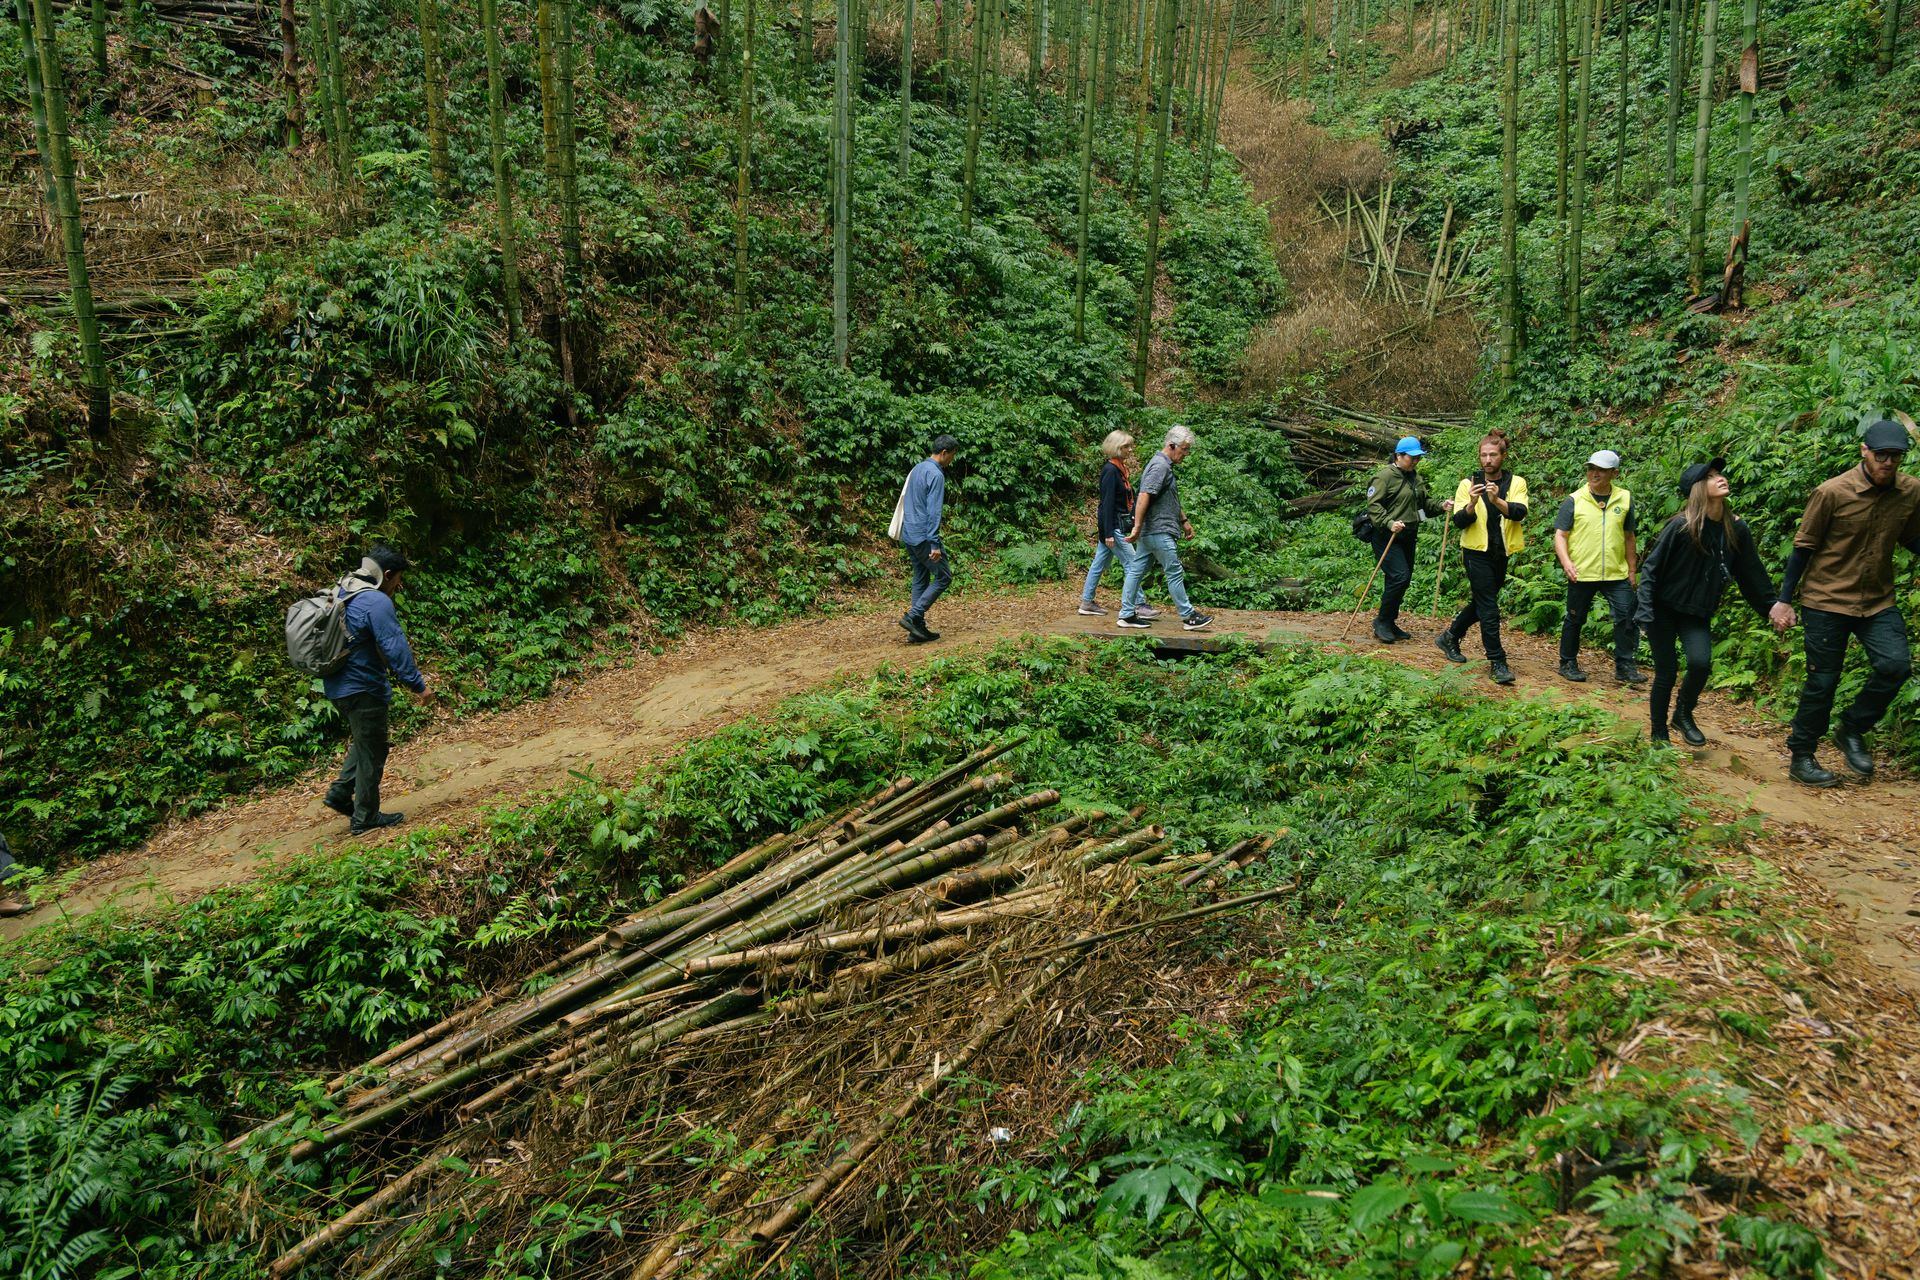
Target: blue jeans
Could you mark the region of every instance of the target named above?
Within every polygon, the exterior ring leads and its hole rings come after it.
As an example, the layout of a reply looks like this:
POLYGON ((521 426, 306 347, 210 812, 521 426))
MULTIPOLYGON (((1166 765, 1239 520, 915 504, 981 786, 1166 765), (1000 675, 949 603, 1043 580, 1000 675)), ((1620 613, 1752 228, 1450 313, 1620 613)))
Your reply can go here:
POLYGON ((1195 611, 1184 590, 1184 569, 1178 554, 1177 540, 1169 534, 1142 533, 1133 561, 1126 568, 1120 616, 1131 617, 1141 601, 1143 579, 1151 562, 1157 562, 1163 571, 1169 594, 1180 616, 1184 619, 1195 611))
POLYGON ((924 621, 926 612, 949 586, 951 579, 950 555, 942 546, 938 538, 907 546, 912 562, 911 597, 908 615, 917 620, 924 621), (937 550, 941 552, 940 558, 933 558, 931 553, 937 550))
POLYGON ((1125 585, 1131 564, 1138 554, 1133 544, 1126 542, 1124 537, 1114 536, 1111 548, 1105 540, 1096 541, 1093 559, 1086 577, 1082 597, 1083 603, 1092 603, 1099 583, 1109 565, 1117 561, 1121 565, 1123 582, 1123 608, 1125 604, 1125 585))
POLYGON ((1842 730, 1863 734, 1875 728, 1912 670, 1911 650, 1902 615, 1895 606, 1864 617, 1807 608, 1801 610, 1806 656, 1807 675, 1787 742, 1792 754, 1811 754, 1828 729, 1850 638, 1859 636, 1871 673, 1850 708, 1839 717, 1842 730))

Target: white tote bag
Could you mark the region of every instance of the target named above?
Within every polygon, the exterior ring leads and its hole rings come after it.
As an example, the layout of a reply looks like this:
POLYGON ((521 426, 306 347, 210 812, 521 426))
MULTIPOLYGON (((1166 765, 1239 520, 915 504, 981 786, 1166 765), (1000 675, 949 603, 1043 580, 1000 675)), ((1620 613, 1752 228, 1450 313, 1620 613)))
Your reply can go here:
POLYGON ((898 542, 902 536, 905 515, 904 506, 908 488, 911 478, 910 472, 907 480, 903 482, 902 488, 893 511, 888 530, 888 537, 898 542))

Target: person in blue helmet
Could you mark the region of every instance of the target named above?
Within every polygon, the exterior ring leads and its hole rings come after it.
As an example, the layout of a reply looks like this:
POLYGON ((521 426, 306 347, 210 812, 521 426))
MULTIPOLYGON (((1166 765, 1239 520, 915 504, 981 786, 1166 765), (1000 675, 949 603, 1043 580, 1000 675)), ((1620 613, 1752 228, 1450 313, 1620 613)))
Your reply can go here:
POLYGON ((1416 469, 1425 451, 1418 438, 1410 436, 1398 440, 1391 461, 1380 466, 1369 480, 1366 492, 1366 513, 1372 524, 1371 546, 1384 578, 1383 596, 1373 624, 1373 635, 1384 645, 1411 638, 1397 623, 1400 607, 1411 581, 1419 524, 1453 510, 1453 500, 1435 501, 1416 469))

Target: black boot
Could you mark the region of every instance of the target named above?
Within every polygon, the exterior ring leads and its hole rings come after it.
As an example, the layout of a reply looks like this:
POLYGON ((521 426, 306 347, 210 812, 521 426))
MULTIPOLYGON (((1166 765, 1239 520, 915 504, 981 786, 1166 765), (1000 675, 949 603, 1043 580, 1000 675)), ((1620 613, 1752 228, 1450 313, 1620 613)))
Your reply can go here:
POLYGON ((1559 674, 1565 679, 1572 682, 1585 682, 1588 677, 1575 658, 1563 658, 1559 665, 1559 674))
POLYGON ((1434 644, 1451 663, 1462 664, 1467 661, 1459 646, 1459 640, 1448 630, 1444 630, 1436 636, 1434 644))
POLYGON ((1839 784, 1839 777, 1821 766, 1813 754, 1793 754, 1788 775, 1793 781, 1809 786, 1820 788, 1829 788, 1839 784))
POLYGON ((1870 781, 1874 773, 1874 760, 1860 732, 1842 728, 1835 731, 1834 740, 1841 753, 1845 767, 1862 781, 1870 781))
POLYGON ((1389 625, 1396 641, 1404 641, 1412 638, 1412 634, 1402 628, 1396 622, 1389 625))
POLYGON ((1631 660, 1624 662, 1616 661, 1616 680, 1621 683, 1629 685, 1637 685, 1645 683, 1648 677, 1638 669, 1635 663, 1631 660))
POLYGON ((1514 683, 1515 679, 1514 674, 1503 659, 1492 659, 1490 663, 1490 674, 1492 679, 1496 684, 1507 685, 1514 683))
POLYGON ((1399 638, 1390 624, 1376 617, 1372 625, 1372 631, 1375 638, 1380 644, 1392 644, 1397 642, 1399 638))
POLYGON ((373 820, 366 823, 354 822, 351 826, 351 834, 360 835, 368 832, 393 826, 402 822, 403 814, 395 812, 378 812, 373 820))
POLYGON ((1690 746, 1697 747, 1704 746, 1707 741, 1706 735, 1699 729, 1693 718, 1691 708, 1683 710, 1676 710, 1671 717, 1671 727, 1679 732, 1681 736, 1690 746))

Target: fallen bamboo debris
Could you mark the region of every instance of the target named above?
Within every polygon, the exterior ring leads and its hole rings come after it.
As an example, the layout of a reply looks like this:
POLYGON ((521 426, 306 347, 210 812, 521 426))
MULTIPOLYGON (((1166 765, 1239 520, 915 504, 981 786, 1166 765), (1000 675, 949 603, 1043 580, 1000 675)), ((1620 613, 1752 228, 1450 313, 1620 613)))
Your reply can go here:
MULTIPOLYGON (((1239 841, 1221 853, 1181 852, 1157 824, 1111 829, 1101 810, 1037 819, 1062 801, 1052 788, 1004 797, 1011 775, 981 772, 1020 744, 1018 739, 980 751, 923 783, 902 777, 846 810, 768 839, 556 958, 512 991, 488 995, 327 1083, 316 1114, 287 1112, 234 1139, 228 1149, 298 1163, 346 1142, 377 1145, 398 1174, 279 1252, 270 1269, 277 1278, 307 1267, 367 1225, 378 1268, 391 1265, 401 1232, 373 1233, 371 1223, 410 1220, 410 1208, 468 1194, 463 1154, 533 1120, 544 1097, 588 1094, 623 1080, 669 1079, 706 1055, 751 1052, 754 1042, 818 1020, 871 1015, 903 992, 948 990, 961 1004, 982 1001, 971 1035, 943 1050, 906 1026, 886 1057, 932 1055, 919 1087, 877 1110, 857 1136, 793 1193, 747 1196, 723 1242, 695 1245, 691 1217, 636 1255, 635 1275, 706 1274, 742 1249, 752 1252, 788 1237, 904 1122, 1061 975, 1114 939, 1257 905, 1288 890, 1281 888, 1190 906, 1196 886, 1263 857, 1284 834, 1239 841)), ((664 1111, 655 1135, 677 1141, 664 1111)), ((780 1078, 806 1074, 800 1061, 780 1078)), ((753 1180, 729 1174, 723 1186, 753 1180)))

